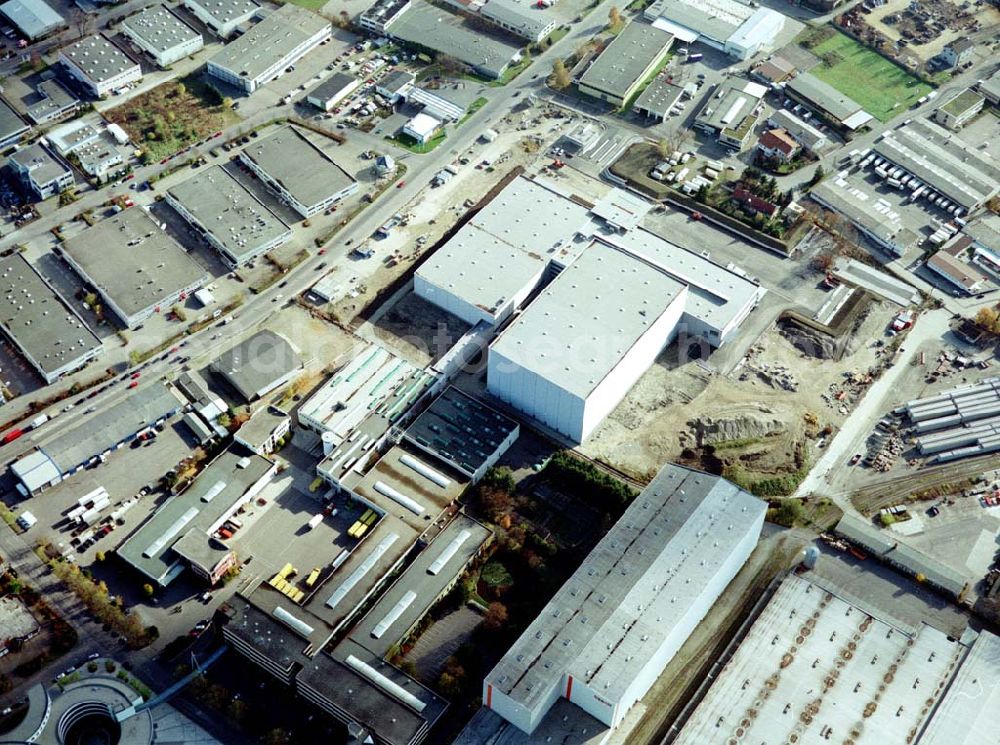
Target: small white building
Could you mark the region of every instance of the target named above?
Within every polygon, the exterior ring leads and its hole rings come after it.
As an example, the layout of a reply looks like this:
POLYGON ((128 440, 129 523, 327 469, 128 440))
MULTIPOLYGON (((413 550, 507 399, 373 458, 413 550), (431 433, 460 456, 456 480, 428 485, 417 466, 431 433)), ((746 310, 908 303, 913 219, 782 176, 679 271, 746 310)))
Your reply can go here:
POLYGON ((420 112, 408 121, 402 128, 402 132, 420 144, 426 144, 439 132, 443 125, 440 120, 424 112, 420 112))
POLYGON ((161 4, 148 8, 126 19, 121 25, 122 32, 138 47, 148 54, 161 67, 166 68, 181 59, 195 53, 203 48, 204 44, 202 36, 184 22, 169 9, 161 4))
POLYGON ((101 34, 85 38, 60 50, 59 59, 69 73, 88 89, 95 98, 101 98, 126 85, 140 81, 143 76, 140 65, 101 34))
POLYGON ((235 32, 238 27, 247 22, 259 12, 261 7, 255 0, 183 0, 183 5, 200 21, 221 38, 227 39, 235 32))

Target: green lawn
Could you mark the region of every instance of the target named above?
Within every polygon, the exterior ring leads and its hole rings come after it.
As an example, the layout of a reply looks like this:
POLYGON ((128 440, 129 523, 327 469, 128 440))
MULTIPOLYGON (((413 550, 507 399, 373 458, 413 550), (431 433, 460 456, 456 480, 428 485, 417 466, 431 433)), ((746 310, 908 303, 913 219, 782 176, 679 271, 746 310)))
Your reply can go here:
POLYGON ((430 152, 440 145, 446 138, 446 133, 443 128, 432 139, 425 143, 420 143, 409 136, 401 133, 394 137, 385 137, 389 140, 415 154, 422 154, 430 152))
POLYGON ((903 112, 920 98, 932 90, 931 86, 923 83, 900 67, 842 33, 838 32, 829 38, 812 47, 810 51, 821 59, 832 56, 834 64, 828 65, 825 61, 810 70, 812 74, 853 99, 869 113, 884 122, 903 112))
POLYGON ((327 2, 329 0, 289 0, 290 2, 315 12, 319 12, 327 2))
POLYGON ((486 104, 489 101, 484 97, 480 97, 471 103, 463 117, 456 122, 455 126, 456 128, 461 125, 486 104))

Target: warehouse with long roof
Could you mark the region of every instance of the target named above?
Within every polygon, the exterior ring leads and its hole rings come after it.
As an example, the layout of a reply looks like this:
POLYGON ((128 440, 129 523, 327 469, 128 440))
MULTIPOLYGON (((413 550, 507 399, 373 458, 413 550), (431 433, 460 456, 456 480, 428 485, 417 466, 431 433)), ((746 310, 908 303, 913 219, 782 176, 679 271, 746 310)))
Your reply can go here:
POLYGON ((483 681, 483 704, 525 733, 533 733, 559 698, 565 698, 608 727, 617 727, 635 703, 640 700, 745 562, 756 545, 768 505, 722 478, 668 464, 653 479, 483 681))

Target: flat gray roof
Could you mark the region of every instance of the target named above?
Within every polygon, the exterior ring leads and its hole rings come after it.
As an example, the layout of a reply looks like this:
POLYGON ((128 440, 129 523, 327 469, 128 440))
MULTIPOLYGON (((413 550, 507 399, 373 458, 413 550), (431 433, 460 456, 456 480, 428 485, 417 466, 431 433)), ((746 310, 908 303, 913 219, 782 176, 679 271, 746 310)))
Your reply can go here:
POLYGON ((737 78, 728 78, 715 87, 704 103, 696 118, 696 123, 720 132, 729 129, 738 129, 753 112, 766 92, 766 88, 762 85, 737 78))
POLYGON ((178 45, 202 36, 185 23, 165 6, 157 5, 148 8, 122 21, 122 28, 128 33, 140 39, 148 46, 160 52, 164 52, 178 45))
POLYGON ((1000 191, 1000 163, 995 162, 988 151, 979 149, 931 120, 917 118, 901 128, 886 131, 882 138, 873 145, 873 152, 904 168, 921 181, 970 213, 1000 191))
POLYGON ((912 236, 911 244, 917 240, 917 235, 903 226, 899 214, 885 207, 880 206, 878 194, 869 190, 865 183, 855 179, 848 181, 834 176, 811 188, 810 195, 814 200, 844 215, 854 223, 883 240, 905 244, 907 235, 912 236))
POLYGON ((601 53, 580 78, 580 84, 619 96, 637 82, 653 61, 669 47, 673 40, 673 35, 644 22, 630 22, 624 28, 601 53))
POLYGON ((784 129, 797 141, 806 148, 811 150, 827 139, 823 133, 812 125, 798 117, 793 113, 785 109, 776 109, 769 116, 769 121, 776 127, 784 129))
POLYGON ((168 190, 168 196, 177 202, 201 224, 239 263, 259 254, 260 247, 269 245, 283 236, 291 239, 291 229, 275 214, 221 166, 217 165, 204 169, 168 190))
POLYGON ((606 243, 596 241, 556 278, 499 337, 491 347, 490 354, 498 354, 518 367, 536 372, 545 379, 574 395, 585 398, 612 372, 631 348, 676 301, 683 304, 686 287, 668 274, 635 258, 625 251, 606 243), (590 343, 586 351, 580 351, 583 339, 590 343))
POLYGON ((392 36, 435 51, 447 54, 488 74, 498 79, 507 67, 521 51, 521 45, 486 33, 480 28, 473 28, 459 15, 434 6, 424 0, 414 0, 412 5, 389 27, 388 33, 392 36))
POLYGON ((405 435, 407 439, 446 462, 455 464, 471 476, 493 457, 505 441, 520 428, 517 422, 456 388, 450 386, 423 411, 406 430, 405 435))
POLYGON ((310 98, 315 98, 324 101, 328 100, 341 92, 346 88, 352 84, 360 84, 360 80, 354 76, 346 73, 335 72, 328 78, 313 88, 307 95, 310 98))
POLYGON ((926 623, 911 633, 892 620, 884 620, 803 577, 790 575, 785 578, 674 741, 679 745, 702 745, 728 742, 732 738, 746 743, 824 742, 823 732, 847 733, 859 727, 863 734, 855 741, 878 743, 902 742, 908 733, 919 731, 943 694, 954 665, 961 663, 966 647, 926 623), (839 669, 840 682, 829 676, 839 669))
POLYGON ((65 19, 47 3, 43 0, 9 0, 0 6, 0 12, 5 16, 29 39, 36 39, 48 33, 66 25, 65 19))
POLYGON ((378 657, 384 658, 418 620, 424 616, 438 597, 454 580, 492 534, 488 528, 460 512, 423 550, 351 631, 349 638, 378 657), (443 567, 434 565, 439 559, 443 560, 443 567))
POLYGON ((66 108, 79 103, 79 100, 54 78, 40 83, 36 88, 42 99, 27 107, 27 112, 30 117, 37 122, 62 111, 66 108))
POLYGON ((196 6, 203 10, 209 15, 223 25, 235 19, 245 17, 260 9, 261 5, 253 0, 183 0, 187 4, 196 6))
POLYGON ((128 397, 108 408, 99 411, 85 422, 59 432, 56 436, 40 445, 39 449, 46 454, 60 471, 64 473, 126 440, 139 431, 176 412, 183 404, 170 388, 158 383, 134 390, 128 397))
POLYGON ((800 95, 803 99, 819 108, 839 122, 844 122, 852 116, 862 110, 861 106, 851 98, 841 93, 831 85, 809 73, 801 73, 786 83, 786 89, 800 95))
POLYGON ((132 566, 154 580, 163 580, 181 557, 174 547, 182 540, 188 545, 189 560, 200 561, 209 568, 216 563, 205 558, 207 552, 216 555, 216 561, 229 551, 225 543, 209 535, 208 530, 228 513, 247 490, 268 474, 275 466, 272 461, 236 446, 223 452, 205 468, 185 491, 168 499, 150 518, 117 549, 117 554, 132 566), (212 542, 220 544, 213 548, 212 542))
POLYGON ((61 54, 63 54, 90 79, 97 82, 101 82, 114 77, 131 68, 138 68, 139 64, 118 47, 102 35, 96 34, 61 49, 61 54))
POLYGON ((727 41, 753 14, 756 10, 747 3, 738 2, 738 0, 658 0, 643 13, 647 19, 662 18, 719 43, 727 41))
POLYGON ((252 400, 258 391, 264 390, 302 366, 302 360, 298 353, 285 337, 275 332, 266 329, 257 332, 229 349, 212 362, 210 367, 213 372, 224 377, 245 399, 252 400))
POLYGON ((355 179, 332 159, 327 153, 294 127, 287 126, 268 136, 252 142, 240 154, 254 163, 272 179, 279 184, 300 203, 307 206, 315 205, 355 183, 355 179))
POLYGON ((706 586, 734 549, 761 522, 768 505, 720 477, 669 464, 662 468, 484 680, 530 710, 544 705, 546 697, 566 674, 599 691, 612 701, 618 700, 674 629, 674 624, 699 600, 706 586))
POLYGON ((0 141, 9 139, 22 134, 28 131, 30 127, 21 117, 13 107, 2 98, 0 98, 0 141))
MULTIPOLYGON (((448 703, 432 691, 390 664, 349 640, 345 640, 334 649, 331 655, 323 654, 306 664, 297 677, 297 686, 310 688, 330 705, 377 733, 378 741, 393 745, 405 745, 418 739, 446 710, 448 703), (386 689, 375 685, 351 664, 356 666, 360 663, 366 671, 373 670, 418 700, 423 705, 419 712, 386 689)), ((308 691, 304 696, 310 698, 308 691)))
POLYGON ((273 433, 278 426, 289 419, 289 415, 271 406, 266 406, 254 412, 251 416, 239 429, 236 436, 256 449, 273 433))
POLYGON ((111 299, 129 316, 165 300, 179 291, 208 279, 208 273, 198 264, 141 208, 129 208, 100 222, 63 242, 62 249, 100 291, 111 299))
POLYGON ((329 21, 306 9, 292 4, 281 6, 251 28, 243 35, 227 44, 208 61, 213 64, 231 71, 236 75, 254 80, 276 64, 309 38, 331 25, 329 21))
POLYGON ((920 745, 978 745, 997 739, 996 713, 1000 705, 1000 638, 989 631, 981 631, 975 641, 919 740, 920 745))
POLYGON ((0 258, 0 327, 20 345, 45 372, 53 372, 102 346, 101 341, 57 292, 44 280, 21 254, 15 253, 5 258, 0 258))
POLYGON ((30 171, 30 178, 39 185, 44 185, 70 172, 70 168, 53 154, 38 141, 17 151, 10 156, 9 160, 19 164, 30 171))
POLYGON ((683 88, 668 82, 661 77, 656 77, 644 90, 635 101, 633 108, 654 113, 662 117, 666 117, 670 109, 680 98, 683 92, 683 88))
POLYGON ((519 3, 514 0, 487 0, 482 6, 480 12, 484 17, 498 22, 510 29, 517 29, 523 34, 532 38, 536 38, 555 23, 552 16, 543 12, 533 4, 519 3))

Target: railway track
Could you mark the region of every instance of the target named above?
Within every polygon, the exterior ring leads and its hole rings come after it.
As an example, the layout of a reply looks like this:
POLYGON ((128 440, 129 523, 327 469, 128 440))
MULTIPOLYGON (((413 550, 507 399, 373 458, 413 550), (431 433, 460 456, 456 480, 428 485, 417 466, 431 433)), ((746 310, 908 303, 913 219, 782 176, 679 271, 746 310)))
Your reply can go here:
POLYGON ((995 456, 986 455, 955 463, 925 468, 916 473, 899 476, 855 491, 851 497, 851 502, 862 513, 868 515, 893 504, 907 501, 913 493, 980 476, 983 472, 995 467, 996 461, 995 456))

